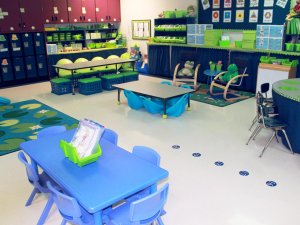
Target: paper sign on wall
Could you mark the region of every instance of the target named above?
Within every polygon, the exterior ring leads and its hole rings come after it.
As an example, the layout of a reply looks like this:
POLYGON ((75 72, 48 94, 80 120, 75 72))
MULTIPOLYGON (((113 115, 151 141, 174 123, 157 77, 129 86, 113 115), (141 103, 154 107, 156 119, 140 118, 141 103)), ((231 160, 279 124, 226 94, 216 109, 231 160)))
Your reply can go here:
POLYGON ((272 23, 273 14, 273 10, 271 9, 267 9, 269 10, 264 10, 263 19, 263 23, 272 23))
POLYGON ((219 11, 212 11, 212 22, 219 22, 219 16, 220 18, 219 14, 219 11))
POLYGON ((213 8, 220 8, 220 0, 213 0, 213 8))
POLYGON ((258 10, 250 10, 249 13, 249 23, 257 23, 258 21, 258 10))
POLYGON ((276 5, 280 7, 285 8, 288 1, 289 0, 277 0, 277 1, 276 5))
POLYGON ((243 0, 237 0, 236 2, 236 6, 237 8, 241 8, 245 7, 245 1, 243 0))
POLYGON ((203 10, 205 10, 209 8, 210 8, 210 4, 208 0, 201 0, 202 4, 203 10))
POLYGON ((230 23, 231 21, 231 14, 232 14, 230 10, 228 10, 226 11, 225 9, 223 17, 223 22, 226 23, 230 23))
POLYGON ((224 8, 231 8, 232 6, 232 0, 225 0, 224 4, 224 8))
POLYGON ((236 10, 236 22, 244 22, 244 10, 236 10))
POLYGON ((259 0, 250 0, 250 7, 258 7, 259 5, 259 0))
POLYGON ((274 3, 274 0, 264 0, 264 7, 273 7, 274 3))

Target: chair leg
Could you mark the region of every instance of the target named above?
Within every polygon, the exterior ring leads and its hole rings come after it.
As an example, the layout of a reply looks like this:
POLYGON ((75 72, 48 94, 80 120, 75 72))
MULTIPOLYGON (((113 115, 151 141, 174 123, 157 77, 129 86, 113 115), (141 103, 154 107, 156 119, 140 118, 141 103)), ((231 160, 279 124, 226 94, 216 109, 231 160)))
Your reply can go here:
POLYGON ((275 137, 278 144, 279 142, 278 135, 278 131, 276 129, 276 134, 275 137))
POLYGON ((258 120, 257 114, 254 119, 253 118, 252 123, 249 129, 250 132, 252 128, 254 125, 255 125, 258 120))
POLYGON ((37 225, 41 225, 44 224, 45 221, 50 211, 53 204, 54 200, 52 195, 50 195, 46 205, 41 215, 37 224, 37 225))
POLYGON ((36 188, 34 188, 32 192, 25 205, 26 206, 32 205, 31 204, 32 202, 37 192, 38 194, 39 190, 36 188))
POLYGON ((67 222, 64 218, 61 223, 61 225, 66 225, 67 223, 67 222))
POLYGON ((258 125, 252 133, 249 138, 247 142, 246 141, 246 145, 248 145, 250 141, 253 137, 257 131, 260 127, 260 125, 258 125))
POLYGON ((276 131, 274 131, 271 137, 268 141, 267 143, 263 149, 260 155, 258 156, 261 158, 265 151, 266 150, 273 139, 275 137, 276 131))
POLYGON ((261 131, 263 127, 264 126, 260 126, 260 127, 256 132, 252 139, 252 140, 256 140, 255 139, 257 136, 261 131))
POLYGON ((158 225, 164 225, 163 221, 162 221, 161 217, 158 217, 157 219, 158 225))
POLYGON ((292 154, 294 154, 293 150, 290 143, 289 139, 286 133, 285 129, 282 129, 282 133, 283 132, 289 147, 292 154))

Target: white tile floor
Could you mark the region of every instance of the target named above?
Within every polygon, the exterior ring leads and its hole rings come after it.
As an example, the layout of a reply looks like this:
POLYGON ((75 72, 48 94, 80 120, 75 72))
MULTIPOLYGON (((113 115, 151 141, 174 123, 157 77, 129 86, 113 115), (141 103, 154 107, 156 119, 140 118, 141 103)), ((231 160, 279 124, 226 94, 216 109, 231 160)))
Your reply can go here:
MULTIPOLYGON (((0 90, 0 96, 8 97, 14 102, 34 98, 65 113, 78 119, 87 118, 97 121, 119 133, 119 145, 130 152, 134 145, 145 145, 156 149, 161 156, 161 166, 169 171, 170 190, 166 207, 167 213, 163 218, 166 225, 294 225, 300 224, 299 204, 300 200, 300 154, 292 155, 286 148, 274 141, 261 159, 257 157, 270 134, 269 132, 262 132, 255 141, 246 146, 245 143, 250 134, 248 129, 255 112, 255 100, 251 99, 222 108, 191 101, 192 110, 184 113, 181 117, 164 119, 159 116, 149 114, 142 110, 138 111, 130 110, 123 96, 121 105, 117 105, 117 92, 113 91, 89 96, 84 96, 79 94, 58 96, 50 93, 50 82, 36 84, 0 90), (277 181, 277 187, 270 187, 265 184, 267 180, 277 181), (240 170, 247 170, 251 175, 244 177, 239 175, 240 170), (224 161, 224 166, 218 167, 213 164, 217 161, 224 161), (180 149, 172 149, 171 145, 180 145, 180 149), (193 157, 192 153, 201 153, 201 157, 193 157)), ((26 180, 25 169, 17 159, 17 152, 0 157, 0 172, 1 176, 0 195, 0 225, 36 224, 46 202, 45 197, 38 197, 29 208, 23 205, 31 192, 32 188, 26 180)), ((61 218, 54 207, 45 224, 51 225, 60 224, 61 218)), ((161 81, 155 78, 140 76, 141 80, 161 81)))

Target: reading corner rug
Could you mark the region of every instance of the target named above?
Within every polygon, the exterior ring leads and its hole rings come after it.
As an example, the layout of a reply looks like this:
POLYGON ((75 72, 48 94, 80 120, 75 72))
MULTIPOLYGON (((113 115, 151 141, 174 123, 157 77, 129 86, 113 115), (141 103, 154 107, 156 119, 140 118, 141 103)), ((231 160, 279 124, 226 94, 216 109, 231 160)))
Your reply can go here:
MULTIPOLYGON (((216 106, 222 107, 230 105, 241 101, 255 96, 255 94, 253 93, 242 91, 235 91, 240 95, 244 97, 245 98, 241 99, 232 101, 226 101, 223 99, 223 95, 217 95, 211 96, 209 90, 210 86, 206 84, 201 84, 199 89, 191 96, 191 100, 197 101, 209 104, 216 106)), ((232 95, 228 94, 228 97, 235 97, 232 95)), ((216 89, 216 93, 220 90, 216 89)))
POLYGON ((36 100, 28 100, 11 104, 10 105, 0 106, 0 156, 6 154, 19 150, 19 145, 23 142, 30 140, 36 139, 36 136, 39 131, 44 128, 55 125, 64 125, 67 129, 71 129, 77 127, 79 121, 36 100))

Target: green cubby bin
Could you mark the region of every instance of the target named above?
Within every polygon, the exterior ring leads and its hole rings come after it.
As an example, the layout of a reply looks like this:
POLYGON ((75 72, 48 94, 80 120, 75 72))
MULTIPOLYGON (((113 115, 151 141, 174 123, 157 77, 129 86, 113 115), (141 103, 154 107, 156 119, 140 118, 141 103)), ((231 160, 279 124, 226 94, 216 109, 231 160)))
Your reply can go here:
POLYGON ((286 49, 286 51, 294 51, 295 45, 296 44, 290 43, 285 43, 286 49))
POLYGON ((94 162, 98 160, 98 159, 102 154, 102 150, 100 145, 98 145, 96 152, 89 156, 82 158, 80 158, 75 147, 74 147, 68 142, 64 140, 61 140, 60 143, 60 148, 61 148, 63 152, 65 157, 66 157, 72 162, 81 167, 94 162))
POLYGON ((230 45, 230 40, 220 40, 219 42, 219 46, 222 47, 229 47, 230 45))

